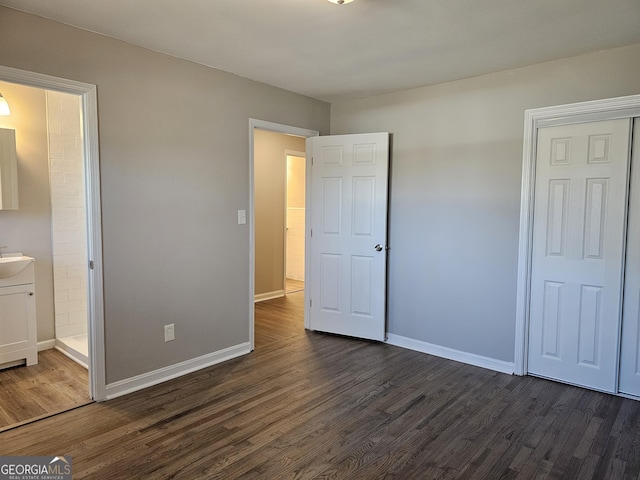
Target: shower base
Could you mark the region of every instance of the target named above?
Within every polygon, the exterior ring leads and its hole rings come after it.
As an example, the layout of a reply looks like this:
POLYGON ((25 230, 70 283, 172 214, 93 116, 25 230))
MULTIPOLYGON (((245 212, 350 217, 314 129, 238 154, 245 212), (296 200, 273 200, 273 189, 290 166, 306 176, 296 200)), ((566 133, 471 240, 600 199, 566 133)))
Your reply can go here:
POLYGON ((73 336, 58 338, 56 340, 55 348, 79 364, 88 369, 88 335, 86 334, 73 335, 73 336))

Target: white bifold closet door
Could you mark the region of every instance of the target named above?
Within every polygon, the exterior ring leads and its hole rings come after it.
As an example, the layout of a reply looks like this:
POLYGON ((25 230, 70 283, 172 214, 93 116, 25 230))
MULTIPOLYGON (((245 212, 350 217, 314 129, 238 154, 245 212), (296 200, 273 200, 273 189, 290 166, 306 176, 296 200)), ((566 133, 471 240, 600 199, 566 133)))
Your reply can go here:
POLYGON ((634 128, 632 154, 631 177, 631 186, 629 207, 624 296, 619 391, 623 393, 640 396, 640 119, 636 119, 634 128))
POLYGON ((528 370, 532 374, 608 392, 617 392, 625 242, 631 119, 622 119, 543 128, 538 130, 533 229, 528 370))

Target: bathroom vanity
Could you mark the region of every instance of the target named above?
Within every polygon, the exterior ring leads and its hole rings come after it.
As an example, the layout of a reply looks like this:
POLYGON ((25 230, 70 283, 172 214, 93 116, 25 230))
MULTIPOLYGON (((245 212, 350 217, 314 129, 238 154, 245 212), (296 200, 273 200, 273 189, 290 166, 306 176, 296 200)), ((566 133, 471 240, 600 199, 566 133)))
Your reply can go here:
POLYGON ((15 255, 0 258, 0 369, 21 364, 26 362, 27 366, 37 364, 38 360, 35 294, 34 259, 29 257, 15 255))

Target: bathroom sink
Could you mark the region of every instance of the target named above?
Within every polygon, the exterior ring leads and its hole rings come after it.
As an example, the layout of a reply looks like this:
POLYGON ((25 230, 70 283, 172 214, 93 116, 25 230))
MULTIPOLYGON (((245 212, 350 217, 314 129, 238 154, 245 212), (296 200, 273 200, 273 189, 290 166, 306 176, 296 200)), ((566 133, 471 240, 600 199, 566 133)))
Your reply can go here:
POLYGON ((35 259, 31 257, 20 255, 15 256, 8 256, 0 257, 0 279, 10 277, 20 272, 25 269, 28 265, 34 261, 35 259))

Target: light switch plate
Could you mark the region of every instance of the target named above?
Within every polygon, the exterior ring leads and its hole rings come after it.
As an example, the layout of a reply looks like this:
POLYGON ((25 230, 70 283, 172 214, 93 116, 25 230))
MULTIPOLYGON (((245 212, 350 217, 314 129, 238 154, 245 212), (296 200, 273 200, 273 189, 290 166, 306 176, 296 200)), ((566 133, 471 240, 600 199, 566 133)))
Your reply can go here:
POLYGON ((246 210, 238 210, 238 224, 241 225, 246 224, 246 210))
POLYGON ((173 324, 169 324, 164 326, 164 330, 165 342, 167 342, 175 340, 175 325, 173 324))

